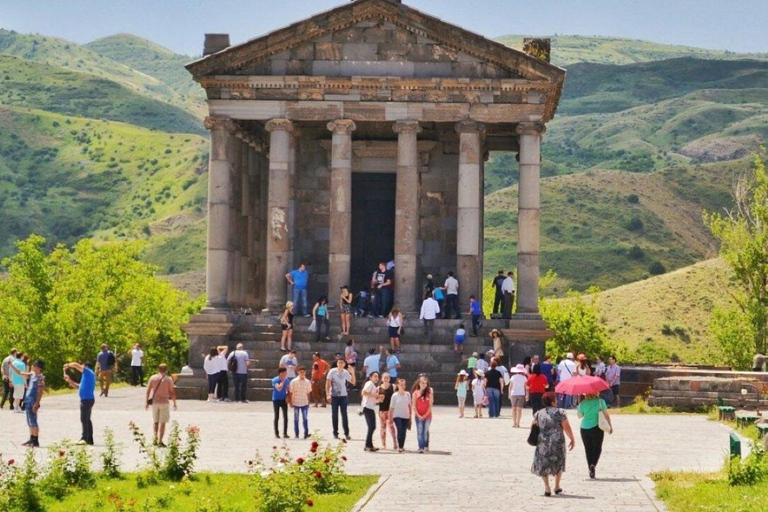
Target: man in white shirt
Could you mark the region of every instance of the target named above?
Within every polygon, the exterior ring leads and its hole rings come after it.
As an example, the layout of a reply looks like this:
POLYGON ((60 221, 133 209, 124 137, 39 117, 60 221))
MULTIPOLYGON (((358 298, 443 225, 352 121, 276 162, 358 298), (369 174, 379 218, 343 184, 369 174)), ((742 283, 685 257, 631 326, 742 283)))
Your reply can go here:
POLYGON ((132 386, 141 385, 139 386, 144 387, 144 378, 143 365, 144 353, 139 343, 135 343, 132 349, 129 353, 131 360, 132 382, 132 386))
POLYGON ((507 275, 506 279, 502 282, 501 289, 503 297, 502 313, 503 319, 509 319, 511 318, 515 295, 515 289, 514 274, 510 271, 507 275))
POLYGON ((377 354, 375 349, 371 348, 369 351, 369 355, 364 359, 363 366, 363 371, 366 377, 369 377, 371 373, 380 371, 381 354, 377 354))
POLYGON ((11 381, 11 373, 10 366, 16 358, 17 349, 12 348, 9 354, 2 362, 2 370, 3 392, 2 400, 0 402, 0 410, 4 407, 6 401, 10 401, 10 409, 13 410, 13 389, 11 381))
POLYGON ((232 360, 236 361, 236 367, 233 373, 234 389, 234 401, 244 403, 248 403, 246 398, 248 375, 248 368, 250 365, 250 358, 248 353, 244 350, 244 346, 242 343, 238 343, 235 351, 228 356, 228 360, 232 360))
POLYGON ((444 287, 446 294, 446 298, 444 316, 445 319, 450 319, 453 310, 456 319, 460 319, 461 315, 458 302, 459 281, 454 276, 454 272, 448 272, 448 277, 444 283, 444 287))
MULTIPOLYGON (((574 354, 570 351, 565 358, 557 365, 557 375, 559 382, 564 382, 574 377, 576 373, 576 365, 574 361, 574 354)), ((557 395, 558 407, 569 409, 571 407, 572 399, 571 395, 566 395, 559 393, 557 395)))
POLYGON ((438 302, 433 297, 431 293, 422 303, 420 314, 420 319, 423 320, 424 326, 424 332, 426 336, 430 335, 433 329, 435 319, 436 319, 440 312, 440 308, 438 302))

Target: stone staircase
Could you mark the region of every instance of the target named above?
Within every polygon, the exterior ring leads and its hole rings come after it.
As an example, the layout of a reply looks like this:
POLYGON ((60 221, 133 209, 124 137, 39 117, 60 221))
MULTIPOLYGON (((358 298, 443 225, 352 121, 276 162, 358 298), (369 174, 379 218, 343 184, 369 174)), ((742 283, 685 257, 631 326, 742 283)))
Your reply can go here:
MULTIPOLYGON (((471 319, 435 321, 434 332, 427 338, 423 333, 423 325, 416 314, 406 316, 399 357, 402 367, 399 374, 411 386, 420 373, 427 373, 434 389, 436 404, 451 405, 456 403, 454 384, 457 372, 463 367, 460 355, 453 350, 453 335, 461 322, 470 327, 471 319)), ((278 363, 283 354, 280 350, 281 331, 276 317, 260 314, 240 316, 229 336, 229 345, 233 347, 241 342, 253 360, 249 373, 248 400, 271 400, 271 380, 276 374, 278 363)), ((338 315, 332 315, 330 341, 315 343, 315 333, 308 330, 311 318, 296 318, 293 339, 293 348, 297 350, 300 364, 311 368, 312 354, 316 351, 333 366, 336 352, 344 353, 347 338, 354 338, 358 353, 358 371, 362 370, 362 362, 370 348, 389 347, 388 332, 385 319, 377 318, 353 318, 350 336, 341 337, 338 315)), ((477 338, 468 338, 464 345, 464 357, 468 357, 473 351, 484 352, 493 346, 487 334, 494 328, 504 328, 507 322, 500 320, 486 320, 477 338)), ((179 395, 186 398, 204 398, 204 392, 199 389, 194 391, 182 380, 179 384, 179 395)), ((354 391, 349 395, 353 403, 359 401, 359 393, 354 391)), ((358 372, 358 382, 362 378, 358 372)))

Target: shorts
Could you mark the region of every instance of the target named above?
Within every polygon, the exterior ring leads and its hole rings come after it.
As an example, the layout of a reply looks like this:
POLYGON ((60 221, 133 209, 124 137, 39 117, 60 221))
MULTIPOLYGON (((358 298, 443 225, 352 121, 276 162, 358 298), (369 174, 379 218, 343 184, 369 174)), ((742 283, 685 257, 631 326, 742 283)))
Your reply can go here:
POLYGON ((344 314, 351 314, 352 310, 351 306, 350 304, 342 303, 341 308, 341 313, 344 314))
POLYGON ((525 404, 525 396, 523 395, 515 395, 517 396, 512 396, 510 397, 511 405, 512 407, 523 408, 525 404))
POLYGON ((464 343, 465 339, 465 337, 461 336, 457 336, 454 341, 455 344, 460 345, 464 343))
POLYGON ((154 423, 167 423, 170 419, 170 404, 153 404, 152 409, 153 419, 154 423))
POLYGON ((25 403, 25 409, 27 424, 29 428, 39 428, 37 420, 38 413, 32 411, 34 404, 25 403))
POLYGON ((23 400, 25 392, 25 389, 23 385, 18 385, 20 386, 14 386, 13 391, 13 398, 17 400, 23 400))
POLYGON ((292 329, 292 325, 290 324, 281 324, 281 327, 283 331, 293 330, 292 329))
POLYGON ((389 329, 389 338, 399 338, 400 336, 399 331, 400 327, 394 327, 391 326, 387 329, 389 329))

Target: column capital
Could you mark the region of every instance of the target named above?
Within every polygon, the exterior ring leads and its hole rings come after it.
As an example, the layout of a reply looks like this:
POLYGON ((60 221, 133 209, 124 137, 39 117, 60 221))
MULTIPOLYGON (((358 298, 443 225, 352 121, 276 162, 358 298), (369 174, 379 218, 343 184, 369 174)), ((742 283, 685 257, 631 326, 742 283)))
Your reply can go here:
POLYGON ((456 123, 455 128, 456 132, 460 134, 465 133, 473 133, 482 134, 485 130, 484 124, 473 120, 464 120, 456 123))
POLYGON ((204 119, 204 125, 207 130, 225 130, 232 134, 236 133, 239 129, 237 123, 230 118, 226 117, 217 117, 209 116, 204 119))
POLYGON ((294 132, 294 126, 293 122, 288 119, 280 118, 272 119, 265 124, 265 128, 267 132, 279 131, 294 132))
POLYGON ((356 129, 356 125, 354 121, 349 119, 337 119, 339 120, 332 121, 327 124, 327 129, 336 134, 342 134, 349 135, 356 129))
POLYGON ((546 127, 543 123, 537 122, 522 122, 517 124, 516 131, 517 135, 543 135, 546 131, 546 127))
POLYGON ((420 126, 418 120, 403 120, 399 121, 396 121, 393 126, 393 131, 398 134, 403 133, 413 133, 417 134, 422 132, 423 130, 420 126))

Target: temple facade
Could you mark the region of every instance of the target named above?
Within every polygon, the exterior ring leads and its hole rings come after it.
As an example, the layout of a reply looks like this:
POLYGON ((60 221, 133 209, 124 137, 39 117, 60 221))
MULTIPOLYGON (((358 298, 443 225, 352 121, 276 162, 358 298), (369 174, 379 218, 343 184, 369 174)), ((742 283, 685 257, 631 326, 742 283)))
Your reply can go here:
POLYGON ((484 164, 491 150, 517 151, 519 158, 517 314, 534 316, 538 314, 540 146, 546 123, 554 116, 566 72, 548 63, 547 43, 533 40, 527 53, 515 50, 440 20, 394 0, 358 0, 233 47, 227 35, 207 34, 203 58, 186 66, 207 93, 209 114, 204 124, 211 132, 208 210, 207 313, 224 313, 242 308, 281 310, 288 296, 285 274, 302 262, 310 270, 309 297, 328 295, 333 303, 342 284, 356 292, 366 286, 379 261, 394 262, 394 303, 406 311, 418 307, 426 274, 432 274, 439 283, 453 270, 459 280, 462 309, 471 295, 481 296, 483 269, 483 196, 484 164))

